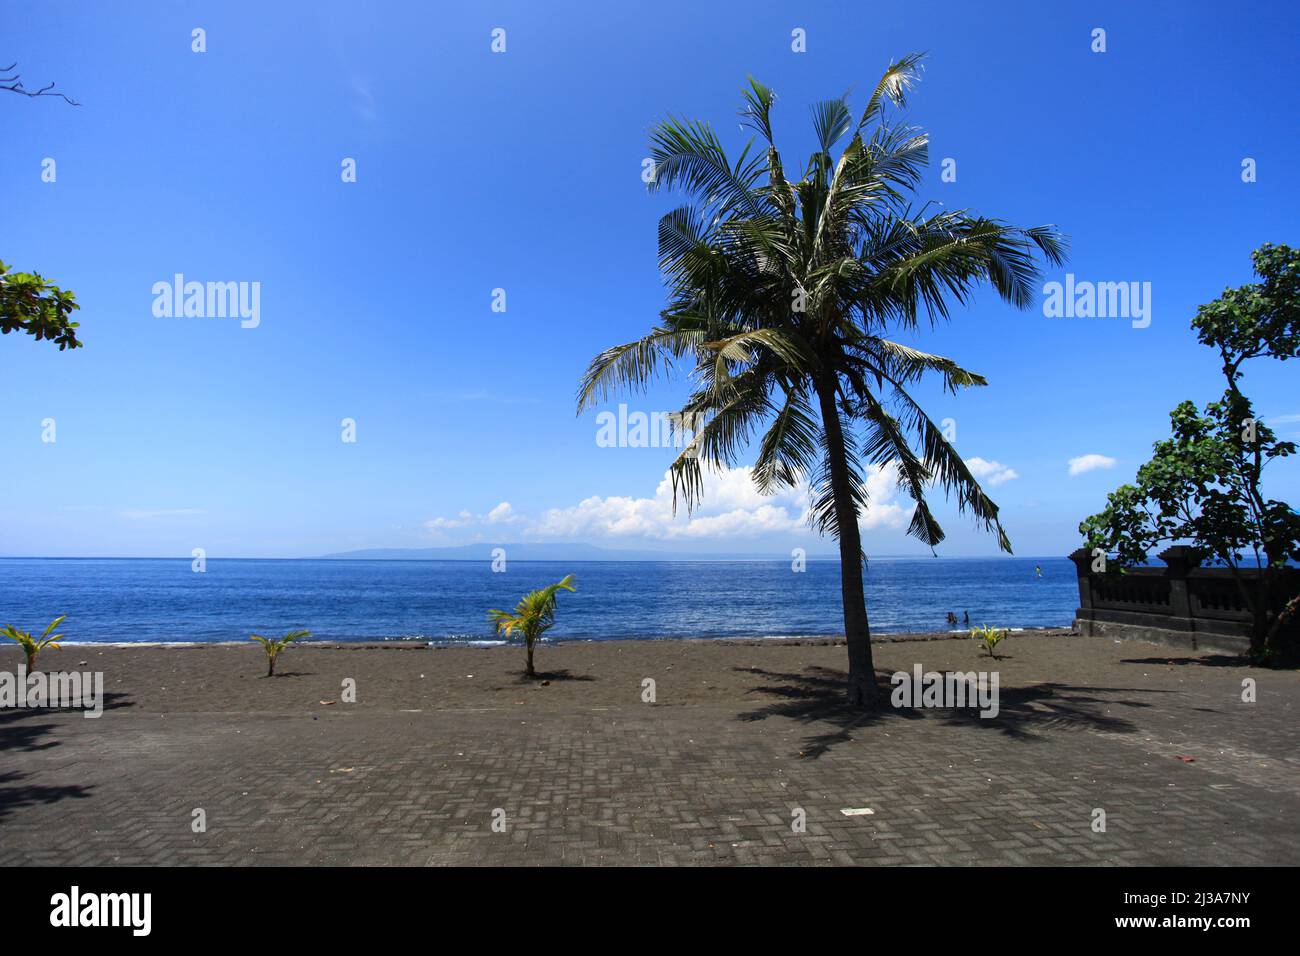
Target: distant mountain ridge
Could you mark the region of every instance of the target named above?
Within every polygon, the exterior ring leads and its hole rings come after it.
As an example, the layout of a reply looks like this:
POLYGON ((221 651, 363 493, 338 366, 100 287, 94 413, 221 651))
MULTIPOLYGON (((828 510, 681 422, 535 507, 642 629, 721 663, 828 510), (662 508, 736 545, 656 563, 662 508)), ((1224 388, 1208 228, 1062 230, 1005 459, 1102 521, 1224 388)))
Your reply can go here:
MULTIPOLYGON (((491 560, 494 548, 504 548, 508 560, 529 561, 724 561, 790 560, 789 550, 763 554, 733 552, 701 553, 682 551, 660 551, 648 549, 612 549, 578 543, 566 544, 514 543, 503 542, 444 547, 418 548, 371 548, 322 555, 321 559, 352 560, 491 560)), ((838 559, 834 554, 808 554, 808 560, 838 559)))

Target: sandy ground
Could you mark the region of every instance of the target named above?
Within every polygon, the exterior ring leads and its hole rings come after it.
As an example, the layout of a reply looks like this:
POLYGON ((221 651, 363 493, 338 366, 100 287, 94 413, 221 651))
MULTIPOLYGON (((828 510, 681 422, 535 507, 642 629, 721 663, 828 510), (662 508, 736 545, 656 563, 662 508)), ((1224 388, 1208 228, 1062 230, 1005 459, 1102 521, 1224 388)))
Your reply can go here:
MULTIPOLYGON (((538 680, 524 678, 525 651, 518 645, 483 647, 428 647, 422 644, 295 644, 282 651, 274 678, 267 679, 265 654, 259 645, 72 646, 44 654, 38 664, 43 669, 104 671, 106 694, 126 694, 137 711, 169 713, 289 713, 340 705, 344 679, 356 681, 356 710, 389 712, 521 707, 554 711, 641 703, 644 678, 655 680, 656 701, 660 706, 718 705, 742 707, 765 697, 755 686, 800 681, 812 673, 831 690, 847 671, 844 641, 814 638, 801 640, 687 640, 567 642, 539 645, 534 656, 538 680)), ((1022 631, 1003 641, 994 662, 972 640, 943 634, 901 635, 877 639, 874 658, 880 676, 921 663, 928 670, 998 670, 1004 686, 1053 680, 1067 662, 1071 674, 1101 676, 1114 653, 1095 661, 1096 648, 1118 645, 1070 636, 1067 630, 1022 631)))

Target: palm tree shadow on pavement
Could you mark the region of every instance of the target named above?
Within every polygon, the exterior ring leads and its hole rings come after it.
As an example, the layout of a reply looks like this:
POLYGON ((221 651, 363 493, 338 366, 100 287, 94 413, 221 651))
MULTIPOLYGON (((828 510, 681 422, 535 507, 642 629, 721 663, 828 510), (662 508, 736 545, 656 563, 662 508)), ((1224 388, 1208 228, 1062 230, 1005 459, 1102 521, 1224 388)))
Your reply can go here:
MULTIPOLYGON (((58 714, 79 713, 83 708, 73 707, 32 707, 28 708, 7 708, 0 711, 0 753, 8 750, 25 751, 34 751, 50 749, 60 744, 59 739, 42 739, 58 731, 61 724, 47 722, 37 723, 29 722, 31 718, 38 716, 47 717, 58 714)), ((118 692, 105 692, 102 701, 103 712, 134 706, 129 694, 118 692)))
POLYGON ((91 787, 78 785, 50 786, 12 785, 29 775, 18 772, 0 774, 0 822, 21 808, 51 803, 65 799, 83 799, 90 796, 91 787))
POLYGON ((877 674, 882 706, 870 712, 846 705, 843 692, 844 672, 814 665, 800 673, 772 671, 754 667, 735 667, 736 671, 764 679, 747 692, 774 699, 736 717, 748 723, 778 717, 827 728, 805 738, 801 756, 815 760, 837 745, 851 741, 853 732, 887 720, 937 720, 948 726, 976 726, 1027 743, 1043 741, 1042 730, 1088 730, 1112 733, 1133 733, 1138 729, 1131 721, 1105 713, 1105 707, 1149 708, 1152 703, 1097 695, 1136 692, 1147 694, 1172 692, 1133 688, 1085 687, 1045 682, 1022 687, 999 687, 997 717, 982 718, 978 708, 895 708, 888 703, 892 687, 877 674))

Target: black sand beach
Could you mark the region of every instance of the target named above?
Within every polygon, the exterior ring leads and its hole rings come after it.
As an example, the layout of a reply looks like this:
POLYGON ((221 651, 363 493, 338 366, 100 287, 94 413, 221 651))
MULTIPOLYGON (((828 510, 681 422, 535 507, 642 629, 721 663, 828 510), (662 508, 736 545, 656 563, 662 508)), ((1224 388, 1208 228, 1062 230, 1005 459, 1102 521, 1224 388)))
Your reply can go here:
POLYGON ((882 682, 894 671, 997 671, 1001 712, 988 720, 969 710, 889 708, 868 715, 842 707, 845 648, 832 641, 633 641, 565 643, 538 648, 539 681, 522 679, 523 650, 513 647, 436 649, 409 645, 292 645, 268 679, 259 646, 123 647, 71 646, 41 655, 42 668, 103 671, 107 703, 99 720, 72 711, 0 710, 0 863, 251 864, 839 863, 1256 864, 1300 862, 1300 763, 1294 745, 1300 673, 1252 668, 1231 659, 1058 632, 1013 634, 993 662, 968 639, 882 640, 875 649, 882 682), (1242 702, 1243 677, 1257 682, 1257 702, 1242 702), (1107 810, 1106 832, 1091 828, 1096 807, 1107 810), (797 810, 807 817, 804 833, 791 828, 797 810), (647 678, 654 681, 654 704, 644 701, 647 678), (195 833, 196 810, 202 810, 206 829, 195 833))

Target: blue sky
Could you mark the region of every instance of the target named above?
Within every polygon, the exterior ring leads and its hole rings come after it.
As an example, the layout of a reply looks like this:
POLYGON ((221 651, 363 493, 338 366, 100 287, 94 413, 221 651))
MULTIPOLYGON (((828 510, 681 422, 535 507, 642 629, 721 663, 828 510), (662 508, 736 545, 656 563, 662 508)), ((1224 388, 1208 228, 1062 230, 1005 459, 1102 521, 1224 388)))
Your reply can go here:
MULTIPOLYGON (((677 199, 647 195, 640 177, 650 124, 668 112, 709 120, 737 150, 739 87, 751 72, 778 92, 775 126, 790 168, 810 152, 809 103, 873 84, 889 61, 915 49, 930 53, 909 117, 930 132, 932 164, 923 196, 1027 225, 1054 223, 1071 237, 1071 261, 1044 278, 1151 282, 1152 324, 1137 330, 1126 319, 1056 318, 1010 309, 989 292, 917 342, 987 376, 991 386, 953 398, 925 391, 933 417, 955 419, 959 452, 982 463, 1018 554, 1065 554, 1077 545, 1076 525, 1143 462, 1179 399, 1214 399, 1223 389, 1215 361, 1187 327, 1196 305, 1251 279, 1249 252, 1264 241, 1300 243, 1297 7, 1279 2, 1238 11, 1207 3, 805 5, 665 3, 656 5, 460 4, 5 4, 0 66, 16 59, 29 88, 53 80, 83 105, 1 94, 0 259, 76 291, 85 348, 65 354, 17 334, 0 339, 0 446, 9 490, 0 506, 0 555, 47 555, 306 556, 361 547, 423 547, 486 540, 577 540, 614 547, 778 553, 794 545, 833 550, 800 525, 796 496, 763 502, 739 472, 713 481, 697 519, 673 518, 660 483, 672 449, 598 447, 595 413, 574 416, 577 378, 596 351, 644 332, 664 303, 655 263, 655 222, 677 199), (237 318, 155 317, 153 285, 178 273, 190 280, 260 282, 260 325, 242 329, 237 318), (1115 459, 1113 466, 1070 476, 1068 461, 1089 454, 1115 459), (957 182, 940 182, 942 158, 957 160, 957 182), (1244 157, 1256 159, 1258 182, 1241 182, 1244 157), (356 159, 357 182, 340 181, 343 158, 356 159), (207 52, 191 52, 193 28, 206 29, 207 52), (506 53, 490 51, 492 29, 506 30, 506 53), (793 29, 806 30, 807 52, 791 51, 793 29), (494 288, 506 289, 506 313, 491 311, 494 288), (1090 51, 1096 27, 1106 29, 1106 53, 1090 51), (341 441, 343 418, 356 421, 356 442, 341 441), (56 182, 41 181, 46 157, 56 160, 56 182), (55 419, 56 442, 42 441, 44 419, 55 419)), ((1247 390, 1283 434, 1300 432, 1300 398, 1293 366, 1255 363, 1247 390)), ((925 553, 904 535, 908 505, 882 480, 865 526, 869 554, 925 553)), ((995 542, 944 507, 949 536, 941 555, 995 554, 995 542)), ((626 400, 633 411, 671 410, 686 392, 680 380, 626 400)), ((1276 466, 1268 492, 1294 502, 1300 497, 1297 465, 1276 466)))

